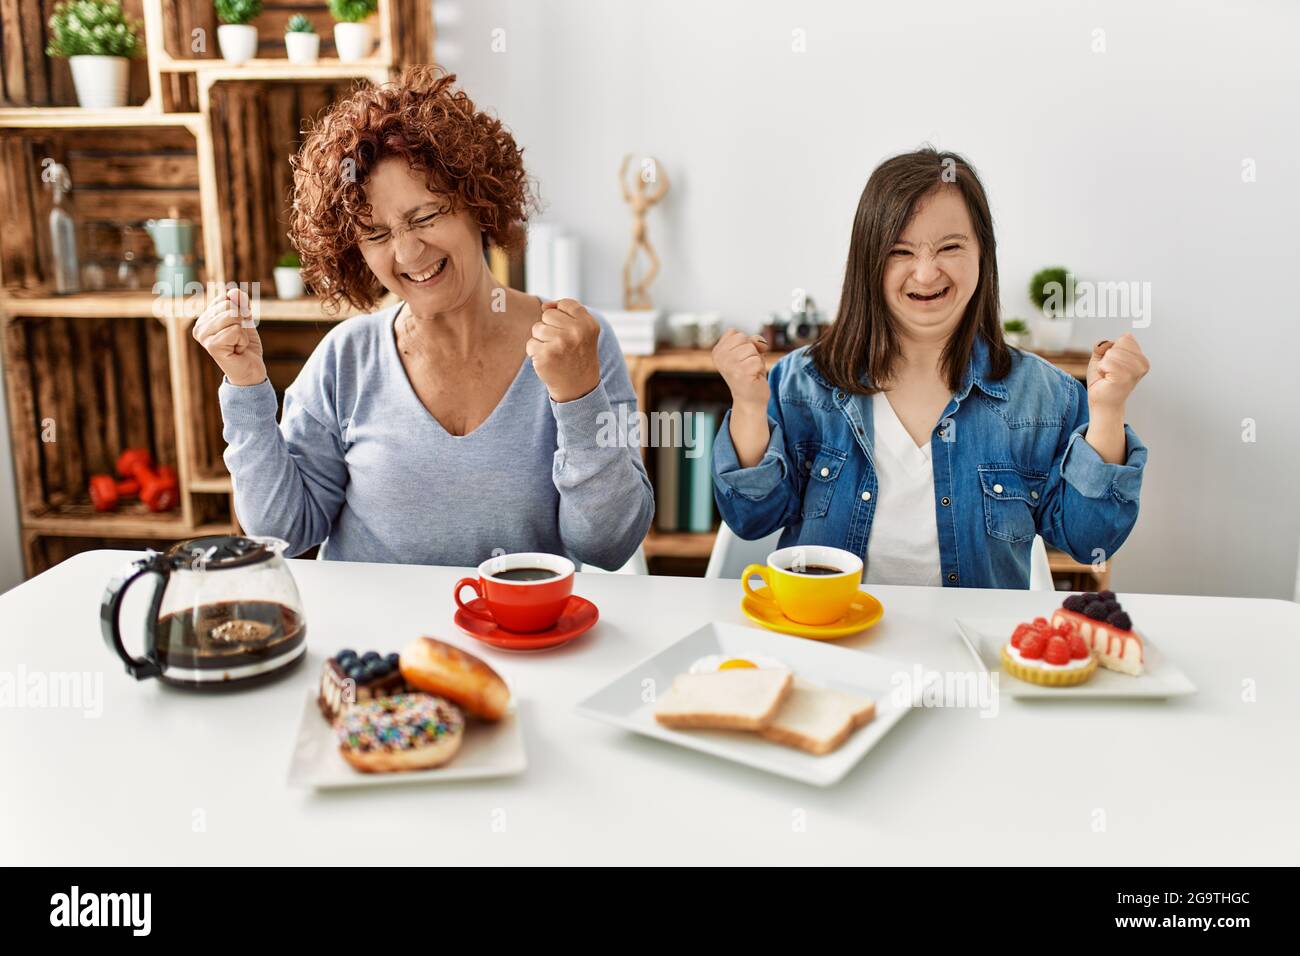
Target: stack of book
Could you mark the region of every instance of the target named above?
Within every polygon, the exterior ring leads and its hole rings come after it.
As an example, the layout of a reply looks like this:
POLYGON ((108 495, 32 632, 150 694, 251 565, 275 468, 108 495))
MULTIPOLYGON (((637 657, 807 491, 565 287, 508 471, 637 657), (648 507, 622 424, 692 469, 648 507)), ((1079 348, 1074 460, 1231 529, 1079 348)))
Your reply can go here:
POLYGON ((708 532, 713 530, 718 515, 713 494, 712 465, 713 443, 726 409, 723 403, 690 401, 682 398, 671 398, 664 401, 649 417, 650 435, 642 438, 652 444, 655 461, 656 529, 662 532, 708 532))
POLYGON ((632 311, 608 309, 596 309, 610 324, 619 342, 621 350, 625 355, 649 355, 654 353, 662 314, 659 310, 638 310, 632 311))

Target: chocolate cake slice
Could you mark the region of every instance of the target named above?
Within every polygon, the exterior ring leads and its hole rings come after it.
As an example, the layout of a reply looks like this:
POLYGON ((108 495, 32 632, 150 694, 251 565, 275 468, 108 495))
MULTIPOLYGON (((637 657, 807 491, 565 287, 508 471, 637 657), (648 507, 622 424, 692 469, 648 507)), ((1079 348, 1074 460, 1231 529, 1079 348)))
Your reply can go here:
POLYGON ((399 655, 394 653, 383 656, 373 650, 359 656, 355 651, 345 649, 326 661, 322 670, 318 704, 326 720, 332 722, 343 711, 354 704, 410 691, 398 667, 399 655))

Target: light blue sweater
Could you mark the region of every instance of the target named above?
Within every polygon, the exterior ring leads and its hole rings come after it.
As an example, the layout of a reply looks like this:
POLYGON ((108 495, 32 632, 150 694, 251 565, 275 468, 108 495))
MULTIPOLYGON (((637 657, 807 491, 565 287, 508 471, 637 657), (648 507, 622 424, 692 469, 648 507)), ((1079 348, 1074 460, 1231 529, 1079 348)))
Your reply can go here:
POLYGON ((398 306, 343 321, 327 334, 286 392, 281 423, 275 423, 276 397, 269 381, 243 388, 224 380, 219 389, 227 448, 223 457, 232 475, 237 516, 247 533, 283 537, 294 555, 324 541, 323 556, 334 560, 474 566, 498 553, 547 551, 610 570, 623 565, 643 539, 653 517, 653 496, 637 443, 635 397, 615 335, 601 316, 598 347, 602 384, 583 398, 555 404, 527 357, 500 403, 482 424, 465 436, 450 435, 420 402, 402 366, 393 331, 398 306))

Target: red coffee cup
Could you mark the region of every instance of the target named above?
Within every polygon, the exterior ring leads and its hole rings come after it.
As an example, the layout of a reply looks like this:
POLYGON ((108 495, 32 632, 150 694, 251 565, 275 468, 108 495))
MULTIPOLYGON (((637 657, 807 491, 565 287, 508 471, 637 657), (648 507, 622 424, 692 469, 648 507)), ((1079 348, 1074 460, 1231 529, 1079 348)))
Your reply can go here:
POLYGON ((571 596, 575 567, 567 558, 552 554, 525 552, 492 557, 478 566, 478 578, 463 578, 455 584, 454 597, 459 608, 468 615, 495 624, 505 630, 524 633, 547 630, 556 623, 571 596), (472 607, 461 600, 461 592, 466 587, 472 588, 487 606, 472 607))

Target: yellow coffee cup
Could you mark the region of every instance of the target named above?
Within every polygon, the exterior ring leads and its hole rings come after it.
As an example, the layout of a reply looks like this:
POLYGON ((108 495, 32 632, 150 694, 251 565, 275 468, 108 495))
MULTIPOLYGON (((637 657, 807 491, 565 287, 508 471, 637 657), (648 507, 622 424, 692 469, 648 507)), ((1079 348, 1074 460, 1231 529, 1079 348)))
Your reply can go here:
POLYGON ((765 565, 752 564, 746 567, 742 575, 742 588, 754 600, 775 607, 789 620, 806 625, 828 625, 844 617, 859 591, 864 564, 856 554, 840 549, 822 546, 794 546, 771 552, 765 565), (759 576, 767 586, 767 594, 760 594, 750 588, 750 579, 759 576))

